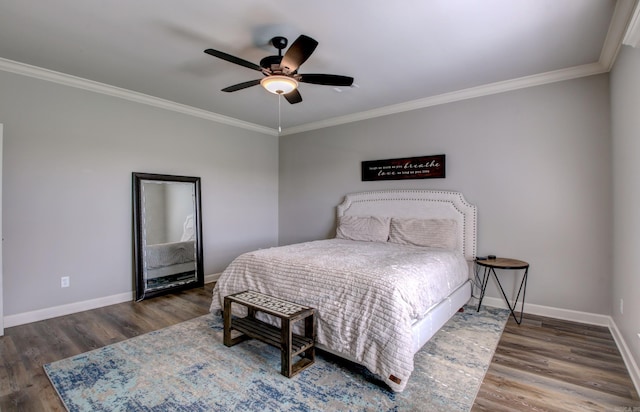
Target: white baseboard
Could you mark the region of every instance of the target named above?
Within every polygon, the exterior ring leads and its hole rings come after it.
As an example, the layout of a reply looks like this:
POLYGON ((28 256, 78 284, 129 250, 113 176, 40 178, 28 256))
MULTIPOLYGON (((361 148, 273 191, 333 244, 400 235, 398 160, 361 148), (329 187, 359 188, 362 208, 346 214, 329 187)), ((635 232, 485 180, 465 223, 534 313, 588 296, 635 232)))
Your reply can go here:
MULTIPOLYGON (((640 394, 640 370, 614 321, 610 316, 531 304, 525 304, 525 313, 583 323, 608 327, 620 351, 636 389, 640 394)), ((4 327, 6 328, 39 321, 120 303, 134 300, 134 291, 109 296, 42 309, 4 317, 4 327)), ((482 302, 488 306, 503 308, 508 308, 502 298, 485 297, 482 302)), ((216 273, 205 276, 205 283, 216 282, 222 273, 216 273)), ((473 298, 474 302, 477 306, 477 299, 473 298)))
POLYGON ((134 299, 134 292, 132 291, 115 295, 68 304, 7 316, 4 317, 4 324, 5 328, 16 326, 62 316, 124 302, 131 301, 134 299))
MULTIPOLYGON (((597 314, 572 310, 525 303, 525 314, 528 313, 536 315, 571 321, 588 324, 608 327, 611 322, 611 317, 606 315, 597 314)), ((507 308, 506 304, 503 298, 497 298, 484 296, 483 301, 483 305, 501 308, 507 308)), ((520 305, 519 302, 515 311, 519 311, 520 305)))
POLYGON ((612 318, 610 318, 610 323, 609 328, 616 343, 621 353, 626 366, 628 370, 637 392, 640 393, 640 370, 629 349, 617 326, 612 318))
MULTIPOLYGON (((588 324, 608 327, 624 361, 637 392, 640 393, 640 370, 616 324, 611 316, 550 307, 525 303, 525 313, 588 324)), ((484 297, 483 304, 494 307, 507 308, 506 304, 502 298, 484 297)), ((478 300, 474 297, 476 306, 478 300)), ((521 307, 518 304, 517 308, 521 307)))
POLYGON ((217 282, 221 275, 221 273, 214 273, 216 274, 205 275, 204 279, 204 283, 206 284, 208 283, 217 282))
MULTIPOLYGON (((135 292, 131 291, 109 296, 68 304, 7 316, 4 317, 4 328, 16 326, 80 312, 120 303, 131 301, 135 299, 135 292)), ((222 273, 206 275, 204 279, 205 283, 209 283, 217 281, 222 273)))

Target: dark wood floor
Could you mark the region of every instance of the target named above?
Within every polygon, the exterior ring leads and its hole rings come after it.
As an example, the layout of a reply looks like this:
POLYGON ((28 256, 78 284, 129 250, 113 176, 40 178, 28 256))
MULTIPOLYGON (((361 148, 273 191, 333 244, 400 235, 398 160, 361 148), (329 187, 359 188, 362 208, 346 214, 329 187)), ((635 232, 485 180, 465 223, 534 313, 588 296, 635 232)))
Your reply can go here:
MULTIPOLYGON (((640 401, 614 342, 607 328, 589 326, 528 315, 519 327, 511 319, 504 332, 472 411, 640 411, 640 401)), ((5 336, 0 338, 0 411, 65 411, 44 372, 42 365, 175 324, 207 313, 211 297, 212 283, 204 287, 147 300, 139 303, 129 302, 48 320, 5 329, 5 336)))

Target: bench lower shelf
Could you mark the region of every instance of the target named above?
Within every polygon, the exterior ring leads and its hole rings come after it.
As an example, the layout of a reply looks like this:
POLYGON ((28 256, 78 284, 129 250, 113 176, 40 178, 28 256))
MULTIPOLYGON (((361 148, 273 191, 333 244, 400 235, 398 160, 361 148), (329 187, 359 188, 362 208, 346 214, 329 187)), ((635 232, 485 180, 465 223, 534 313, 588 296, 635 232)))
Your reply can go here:
POLYGON ((291 341, 290 355, 288 352, 282 340, 282 333, 280 329, 254 318, 246 317, 244 318, 235 318, 231 320, 231 329, 235 330, 243 334, 232 339, 228 346, 232 346, 249 338, 253 338, 259 340, 277 348, 281 350, 281 372, 284 376, 291 377, 295 375, 313 364, 315 360, 315 348, 314 339, 296 334, 292 334, 291 341), (293 363, 293 357, 303 353, 305 354, 297 362, 293 363))
MULTIPOLYGON (((257 319, 245 317, 246 318, 234 318, 231 322, 232 328, 252 338, 257 339, 277 348, 282 349, 281 340, 281 330, 278 328, 261 321, 257 319)), ((292 356, 295 356, 314 346, 314 340, 297 334, 292 334, 291 351, 292 356)))

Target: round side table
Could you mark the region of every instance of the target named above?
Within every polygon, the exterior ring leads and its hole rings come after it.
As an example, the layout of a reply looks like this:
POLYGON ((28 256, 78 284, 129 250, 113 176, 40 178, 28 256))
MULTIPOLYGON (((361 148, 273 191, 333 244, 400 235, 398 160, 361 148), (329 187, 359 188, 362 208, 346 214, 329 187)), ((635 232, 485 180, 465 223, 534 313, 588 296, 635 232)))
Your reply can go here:
POLYGON ((510 310, 511 314, 518 325, 520 324, 522 320, 528 274, 529 267, 528 263, 520 260, 508 258, 499 258, 489 259, 475 260, 476 264, 484 268, 484 272, 481 287, 481 294, 478 305, 477 311, 478 313, 483 299, 490 276, 492 273, 501 291, 507 305, 510 310), (496 273, 496 269, 513 270, 524 270, 524 272, 516 298, 513 305, 510 304, 506 294, 496 273), (515 311, 521 292, 522 294, 522 299, 520 313, 520 318, 516 317, 515 311))

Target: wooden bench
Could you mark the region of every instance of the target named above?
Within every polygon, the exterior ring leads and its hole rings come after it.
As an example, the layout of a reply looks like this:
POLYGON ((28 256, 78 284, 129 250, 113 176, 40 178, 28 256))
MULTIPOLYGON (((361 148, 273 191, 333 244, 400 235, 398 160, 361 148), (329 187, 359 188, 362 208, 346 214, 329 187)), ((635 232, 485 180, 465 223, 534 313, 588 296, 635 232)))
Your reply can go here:
POLYGON ((315 360, 315 323, 314 309, 253 291, 245 291, 224 297, 224 344, 229 347, 250 338, 254 338, 281 349, 281 373, 287 377, 291 377, 313 364, 315 360), (256 312, 262 312, 280 318, 280 329, 256 318, 256 312), (245 306, 249 312, 245 318, 232 317, 232 302, 245 306), (304 320, 304 334, 300 335, 292 333, 292 325, 298 320, 304 320), (232 338, 231 330, 239 331, 240 335, 232 338), (302 356, 297 362, 293 363, 294 356, 302 356))

